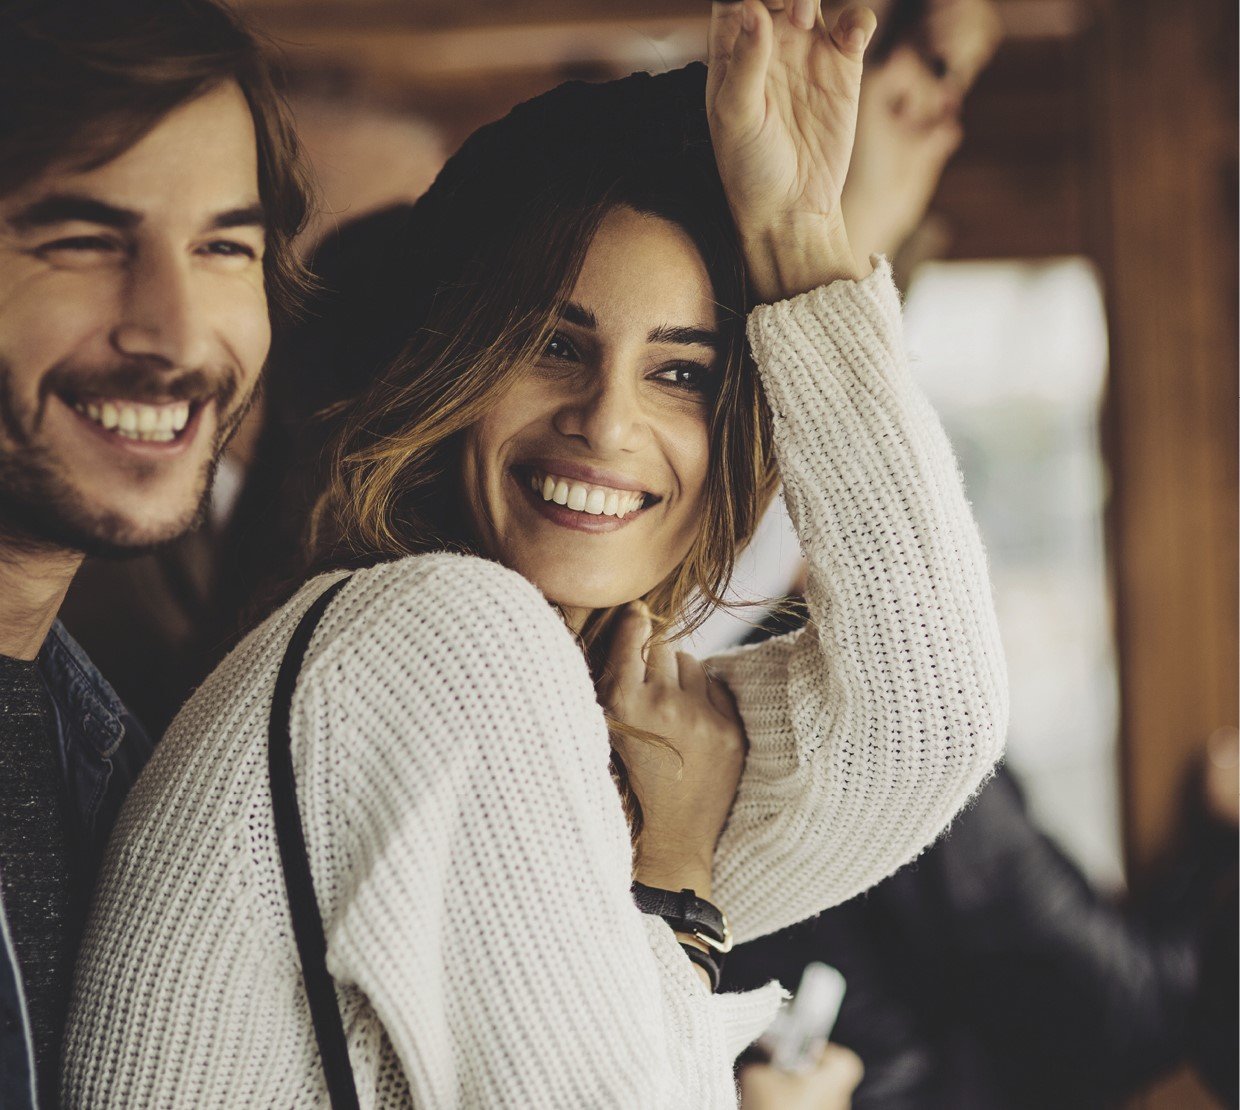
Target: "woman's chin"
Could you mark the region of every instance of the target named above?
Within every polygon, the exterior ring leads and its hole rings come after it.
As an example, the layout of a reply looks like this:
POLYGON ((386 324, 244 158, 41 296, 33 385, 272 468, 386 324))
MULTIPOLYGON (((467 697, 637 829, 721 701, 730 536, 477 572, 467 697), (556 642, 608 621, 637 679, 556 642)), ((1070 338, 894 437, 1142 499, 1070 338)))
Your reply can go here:
POLYGON ((537 586, 548 601, 570 612, 585 612, 624 605, 642 596, 651 587, 628 580, 628 576, 610 575, 586 572, 579 566, 558 566, 518 565, 512 567, 537 586))

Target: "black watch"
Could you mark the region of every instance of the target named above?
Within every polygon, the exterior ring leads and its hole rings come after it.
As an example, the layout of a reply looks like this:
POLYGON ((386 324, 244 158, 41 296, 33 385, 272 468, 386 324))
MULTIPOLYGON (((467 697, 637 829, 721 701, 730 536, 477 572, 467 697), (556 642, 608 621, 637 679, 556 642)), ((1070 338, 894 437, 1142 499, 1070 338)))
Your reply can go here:
POLYGON ((733 945, 731 929, 723 911, 711 903, 697 896, 693 890, 687 888, 677 892, 647 886, 634 880, 630 888, 636 905, 641 912, 662 917, 674 931, 691 935, 708 947, 721 954, 729 952, 733 945))

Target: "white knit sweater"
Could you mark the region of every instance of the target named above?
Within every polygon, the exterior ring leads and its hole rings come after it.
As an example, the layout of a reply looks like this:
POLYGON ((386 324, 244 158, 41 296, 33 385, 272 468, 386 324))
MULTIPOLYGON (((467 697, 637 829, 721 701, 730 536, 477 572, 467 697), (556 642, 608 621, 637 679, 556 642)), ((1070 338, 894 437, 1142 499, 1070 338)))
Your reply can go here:
MULTIPOLYGON (((307 654, 292 709, 293 757, 310 856, 363 1107, 733 1108, 732 1059, 772 1017, 780 989, 710 996, 665 924, 631 905, 629 835, 608 767, 608 734, 582 654, 560 618, 531 583, 489 561, 434 553, 360 571, 329 608, 307 654)), ((715 893, 741 941, 782 928, 866 889, 931 843, 988 773, 1000 751, 1006 718, 1004 671, 981 550, 945 436, 906 371, 898 298, 885 264, 861 283, 841 282, 753 312, 748 332, 775 417, 782 477, 810 566, 808 630, 710 661, 732 686, 749 735, 750 752, 733 812, 718 848, 715 893)), ((82 954, 65 1052, 64 1097, 68 1107, 307 1107, 327 1104, 281 881, 266 772, 266 730, 276 671, 297 619, 337 574, 316 578, 227 657, 181 712, 125 806, 112 841, 82 954)))

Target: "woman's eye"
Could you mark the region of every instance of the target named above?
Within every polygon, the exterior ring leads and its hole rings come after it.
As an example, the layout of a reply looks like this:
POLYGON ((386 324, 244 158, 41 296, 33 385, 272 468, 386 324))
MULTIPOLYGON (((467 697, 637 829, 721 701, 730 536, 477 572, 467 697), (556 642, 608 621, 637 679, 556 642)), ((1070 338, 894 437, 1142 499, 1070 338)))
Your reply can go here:
POLYGON ((559 361, 577 360, 577 354, 571 343, 563 335, 555 334, 547 343, 544 353, 548 358, 559 361))
POLYGON ((713 392, 714 376, 711 368, 695 362, 686 362, 667 367, 656 375, 659 379, 688 392, 707 394, 713 392))

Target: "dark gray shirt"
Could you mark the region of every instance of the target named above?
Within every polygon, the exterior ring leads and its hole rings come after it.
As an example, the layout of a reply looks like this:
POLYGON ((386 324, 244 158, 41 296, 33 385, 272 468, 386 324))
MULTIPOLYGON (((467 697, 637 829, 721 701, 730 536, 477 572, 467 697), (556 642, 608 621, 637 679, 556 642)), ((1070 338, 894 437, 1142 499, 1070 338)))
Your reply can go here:
POLYGON ((36 663, 0 655, 0 885, 5 913, 20 968, 34 1046, 41 1106, 56 1106, 59 1057, 71 982, 73 953, 77 938, 78 905, 67 792, 56 751, 56 732, 49 698, 36 663))

